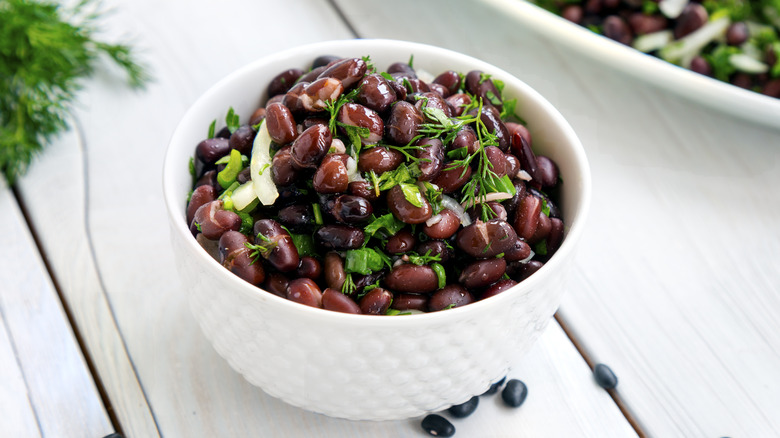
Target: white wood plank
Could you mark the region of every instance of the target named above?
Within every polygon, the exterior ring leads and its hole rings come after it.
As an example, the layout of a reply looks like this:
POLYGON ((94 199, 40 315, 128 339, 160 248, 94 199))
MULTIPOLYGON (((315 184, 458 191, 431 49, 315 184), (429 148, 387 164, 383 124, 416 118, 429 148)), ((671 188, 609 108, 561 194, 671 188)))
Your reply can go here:
POLYGON ((75 130, 70 130, 49 146, 45 157, 33 166, 28 174, 18 182, 17 186, 36 230, 37 236, 77 327, 100 380, 107 394, 114 414, 128 436, 153 437, 159 435, 154 420, 114 320, 111 307, 104 294, 101 279, 96 269, 85 227, 84 170, 84 159, 80 146, 80 139, 75 130))
POLYGON ((18 363, 11 340, 8 335, 2 312, 2 307, 0 307, 0 374, 1 378, 0 383, 0 433, 7 436, 40 437, 40 433, 35 416, 35 412, 29 400, 23 374, 18 363))
POLYGON ((608 362, 620 377, 619 395, 652 436, 777 436, 780 432, 780 416, 776 415, 780 394, 780 339, 776 315, 780 310, 780 240, 776 218, 780 217, 780 193, 774 189, 779 183, 780 134, 704 109, 612 70, 587 58, 528 33, 513 20, 511 10, 489 6, 448 8, 440 2, 419 3, 415 10, 433 3, 443 19, 408 28, 386 23, 382 19, 405 5, 372 5, 372 11, 361 10, 359 0, 338 1, 362 37, 394 37, 432 43, 471 54, 501 66, 525 80, 552 101, 570 121, 587 148, 594 174, 593 208, 572 288, 562 307, 562 314, 595 361, 608 362), (490 30, 479 26, 489 22, 490 30))
MULTIPOLYGON (((147 436, 152 427, 145 399, 163 436, 241 436, 262 434, 270 436, 381 437, 420 436, 419 419, 390 423, 350 422, 308 413, 277 401, 248 384, 213 351, 187 309, 168 244, 168 232, 158 179, 165 143, 186 107, 219 77, 261 55, 301 43, 351 36, 326 1, 269 2, 147 2, 111 2, 117 11, 105 27, 111 36, 133 34, 153 68, 156 80, 146 92, 131 93, 105 74, 89 84, 81 98, 78 117, 84 130, 85 157, 80 157, 78 137, 64 136, 34 168, 20 186, 51 261, 80 327, 101 333, 85 339, 124 429, 132 436, 147 436), (80 231, 65 237, 47 219, 56 215, 60 226, 80 231), (123 339, 142 389, 134 381, 121 345, 123 339), (48 187, 64 187, 55 199, 49 195, 48 187), (122 337, 116 335, 110 315, 112 308, 122 337), (89 258, 90 236, 96 258, 89 258), (81 231, 87 218, 89 235, 81 231)), ((554 325, 519 367, 534 392, 523 412, 539 412, 539 415, 511 415, 491 405, 459 427, 489 430, 493 436, 515 436, 518 427, 530 436, 628 436, 632 431, 613 403, 592 381, 585 363, 554 325)))
POLYGON ((4 230, 3 244, 0 248, 0 277, 4 285, 0 289, 0 359, 0 374, 3 382, 0 400, 0 410, 3 419, 0 423, 0 436, 56 436, 61 437, 102 436, 114 431, 61 305, 23 218, 10 191, 0 181, 0 229, 4 230))

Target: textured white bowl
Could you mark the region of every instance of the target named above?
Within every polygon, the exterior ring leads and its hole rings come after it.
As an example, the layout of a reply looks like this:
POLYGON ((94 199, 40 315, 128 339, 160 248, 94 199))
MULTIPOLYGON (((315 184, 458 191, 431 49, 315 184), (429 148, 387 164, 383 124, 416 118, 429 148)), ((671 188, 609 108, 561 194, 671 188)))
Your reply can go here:
POLYGON ((271 395, 298 407, 332 416, 353 419, 383 420, 409 418, 460 403, 482 392, 508 372, 511 358, 526 351, 540 334, 559 305, 590 200, 590 172, 584 152, 574 132, 556 109, 526 84, 494 66, 456 52, 421 44, 386 40, 343 40, 307 45, 265 57, 233 73, 206 92, 184 116, 172 137, 164 164, 163 185, 178 266, 190 299, 191 309, 216 350, 245 378, 271 395), (369 55, 380 70, 414 55, 414 67, 436 74, 449 69, 464 72, 479 69, 505 82, 508 95, 519 98, 518 114, 528 122, 537 152, 550 156, 558 163, 563 180, 562 205, 567 235, 555 256, 536 273, 507 292, 466 306, 434 313, 394 317, 344 314, 300 305, 254 287, 223 268, 202 249, 188 230, 185 218, 185 199, 192 185, 187 163, 212 120, 222 120, 229 106, 245 118, 264 101, 266 85, 278 73, 291 67, 307 68, 315 57, 324 54, 352 57, 369 55))

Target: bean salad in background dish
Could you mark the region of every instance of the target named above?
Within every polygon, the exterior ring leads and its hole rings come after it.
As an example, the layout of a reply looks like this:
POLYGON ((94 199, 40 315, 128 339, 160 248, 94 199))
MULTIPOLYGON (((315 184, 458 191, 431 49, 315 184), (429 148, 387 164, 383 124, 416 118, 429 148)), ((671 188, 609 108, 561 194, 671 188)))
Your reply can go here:
POLYGON ((345 313, 391 315, 446 310, 499 294, 533 274, 556 252, 565 235, 558 197, 561 180, 556 163, 546 156, 535 155, 529 130, 515 114, 516 100, 503 95, 503 82, 479 71, 466 72, 446 71, 436 76, 414 69, 413 59, 392 64, 380 72, 369 59, 322 56, 314 60, 308 71, 294 67, 279 73, 267 87, 268 101, 250 115, 241 117, 229 109, 222 129, 211 123, 206 138, 197 145, 190 166, 194 186, 187 203, 187 220, 194 236, 225 267, 244 280, 274 294, 302 304, 345 313))
POLYGON ((780 98, 780 36, 780 1, 772 0, 530 0, 535 4, 568 20, 621 43, 698 73, 775 98, 780 98))

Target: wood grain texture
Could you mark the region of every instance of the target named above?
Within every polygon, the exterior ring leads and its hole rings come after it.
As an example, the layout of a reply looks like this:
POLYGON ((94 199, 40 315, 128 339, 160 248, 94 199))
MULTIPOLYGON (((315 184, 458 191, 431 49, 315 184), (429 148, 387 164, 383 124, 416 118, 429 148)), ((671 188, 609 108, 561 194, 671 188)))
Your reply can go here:
POLYGON ((100 380, 108 396, 113 412, 123 428, 123 432, 130 437, 153 437, 158 435, 157 427, 130 360, 125 350, 123 339, 116 326, 110 305, 105 296, 99 273, 96 268, 85 225, 84 158, 80 136, 75 129, 64 134, 48 148, 47 155, 53 159, 41 159, 18 184, 19 192, 24 202, 40 243, 70 311, 76 328, 79 332, 100 380))
POLYGON ((775 189, 780 181, 780 132, 738 121, 616 72, 589 57, 552 44, 521 27, 501 0, 450 9, 443 1, 373 4, 370 9, 357 0, 337 1, 363 37, 382 37, 418 40, 465 52, 507 69, 545 95, 571 123, 586 147, 594 174, 594 200, 572 287, 560 311, 593 360, 609 363, 621 378, 618 393, 651 436, 777 436, 780 432, 780 416, 776 415, 780 394, 780 339, 777 315, 780 310, 780 235, 777 220, 780 215, 780 193, 775 189), (437 14, 442 20, 426 21, 424 25, 402 27, 382 19, 407 6, 422 15, 437 14))
MULTIPOLYGON (((82 93, 76 115, 83 129, 83 139, 71 133, 58 141, 20 184, 22 195, 74 314, 123 428, 129 436, 151 436, 158 431, 165 436, 267 436, 376 437, 422 436, 418 419, 390 423, 350 422, 308 413, 273 399, 246 382, 213 351, 188 310, 170 249, 159 176, 165 145, 183 112, 194 99, 220 77, 262 55, 302 43, 352 37, 328 2, 308 1, 274 2, 147 2, 110 2, 116 11, 105 24, 107 38, 133 34, 156 78, 145 92, 131 92, 104 70, 82 93), (50 187, 58 187, 57 196, 52 197, 50 187), (61 229, 75 230, 65 237, 61 229)), ((490 403, 458 428, 488 431, 490 436, 517 436, 518 430, 526 436, 630 436, 633 431, 607 395, 592 382, 588 368, 554 322, 533 351, 515 369, 529 384, 533 395, 517 416, 490 403)))
POLYGON ((0 228, 5 233, 0 248, 0 278, 3 284, 0 288, 0 372, 3 382, 0 392, 0 435, 11 437, 45 436, 58 437, 102 436, 111 433, 113 429, 65 314, 22 215, 10 190, 0 182, 0 228))

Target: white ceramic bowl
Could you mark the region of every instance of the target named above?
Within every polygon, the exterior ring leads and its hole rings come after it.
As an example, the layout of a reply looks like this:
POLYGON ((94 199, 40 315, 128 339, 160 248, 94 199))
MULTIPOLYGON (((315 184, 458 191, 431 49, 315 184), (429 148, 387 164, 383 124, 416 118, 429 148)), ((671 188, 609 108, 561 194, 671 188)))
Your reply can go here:
POLYGON ((353 419, 383 420, 409 418, 460 403, 482 392, 508 372, 511 358, 526 351, 540 334, 559 305, 590 200, 590 174, 584 151, 575 133, 555 108, 526 84, 494 66, 456 52, 421 44, 386 40, 349 40, 318 43, 284 51, 258 60, 223 79, 199 98, 185 115, 172 137, 164 164, 163 186, 180 273, 194 314, 216 350, 245 378, 271 395, 298 407, 332 416, 353 419), (230 273, 204 251, 189 232, 185 217, 185 199, 192 185, 187 163, 212 120, 222 120, 229 106, 244 118, 265 101, 265 87, 276 74, 291 67, 307 68, 315 57, 324 53, 353 58, 368 55, 380 70, 414 55, 414 67, 436 74, 449 69, 464 72, 479 69, 505 82, 508 94, 519 99, 518 114, 528 122, 536 151, 556 160, 563 178, 562 205, 567 234, 558 252, 539 271, 507 292, 463 307, 434 313, 394 317, 345 314, 308 307, 260 290, 230 273))

